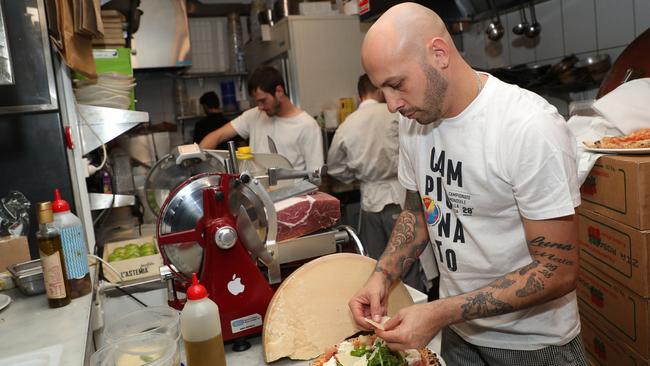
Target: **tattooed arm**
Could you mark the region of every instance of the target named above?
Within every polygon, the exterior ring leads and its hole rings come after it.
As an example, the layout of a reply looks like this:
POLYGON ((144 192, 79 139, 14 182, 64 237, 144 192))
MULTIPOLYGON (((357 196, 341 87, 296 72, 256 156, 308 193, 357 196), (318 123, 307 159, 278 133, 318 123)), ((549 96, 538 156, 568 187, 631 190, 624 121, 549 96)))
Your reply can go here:
POLYGON ((393 282, 399 278, 417 258, 429 241, 421 200, 418 191, 407 191, 404 208, 397 220, 386 248, 379 260, 374 272, 370 277, 365 286, 350 300, 349 305, 355 321, 362 327, 368 328, 368 324, 364 321, 363 317, 372 317, 377 321, 385 313, 388 290, 393 282))
POLYGON ((422 203, 419 193, 415 191, 407 191, 404 208, 398 218, 392 231, 391 236, 384 252, 378 261, 375 271, 384 274, 390 283, 400 278, 401 274, 407 271, 409 267, 413 264, 429 242, 429 238, 426 226, 422 203))
POLYGON ((532 262, 525 266, 507 274, 480 289, 455 297, 454 302, 458 307, 455 316, 456 321, 461 321, 502 314, 506 313, 549 301, 562 296, 575 289, 578 270, 577 228, 574 216, 549 220, 536 221, 524 219, 524 227, 532 262))
POLYGON ((547 302, 562 296, 575 289, 578 269, 577 229, 574 216, 547 220, 523 220, 528 247, 532 259, 530 263, 493 281, 488 285, 470 292, 425 304, 417 305, 403 309, 384 325, 389 331, 376 331, 377 335, 385 339, 391 348, 400 349, 421 347, 427 344, 436 333, 445 326, 469 320, 504 314, 547 302))

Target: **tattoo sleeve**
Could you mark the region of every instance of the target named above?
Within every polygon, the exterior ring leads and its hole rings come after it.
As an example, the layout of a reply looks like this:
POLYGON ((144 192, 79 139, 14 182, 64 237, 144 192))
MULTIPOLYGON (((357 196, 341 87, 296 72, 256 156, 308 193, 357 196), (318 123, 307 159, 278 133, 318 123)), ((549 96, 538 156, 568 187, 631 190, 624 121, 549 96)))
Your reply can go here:
POLYGON ((571 281, 575 273, 577 264, 577 250, 574 244, 549 240, 543 236, 538 236, 528 241, 528 246, 533 262, 508 273, 494 280, 485 287, 457 296, 459 303, 461 321, 504 314, 557 298, 571 291, 576 286, 571 281))
POLYGON ((390 281, 398 279, 417 259, 429 242, 421 200, 418 192, 414 191, 407 191, 406 199, 404 207, 396 222, 388 243, 384 252, 378 261, 375 271, 384 273, 390 281))

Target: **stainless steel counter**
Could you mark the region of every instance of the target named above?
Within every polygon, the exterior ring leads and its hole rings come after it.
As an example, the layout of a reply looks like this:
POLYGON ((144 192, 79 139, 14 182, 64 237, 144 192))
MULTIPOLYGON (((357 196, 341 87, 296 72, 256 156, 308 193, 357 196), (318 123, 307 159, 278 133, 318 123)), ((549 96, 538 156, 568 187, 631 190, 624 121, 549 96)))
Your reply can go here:
POLYGON ((15 288, 10 290, 1 292, 12 298, 12 303, 6 308, 0 312, 0 365, 18 364, 22 361, 52 359, 52 363, 44 364, 78 366, 84 364, 84 359, 89 330, 92 293, 73 300, 69 305, 55 309, 49 309, 46 295, 25 296, 15 288))

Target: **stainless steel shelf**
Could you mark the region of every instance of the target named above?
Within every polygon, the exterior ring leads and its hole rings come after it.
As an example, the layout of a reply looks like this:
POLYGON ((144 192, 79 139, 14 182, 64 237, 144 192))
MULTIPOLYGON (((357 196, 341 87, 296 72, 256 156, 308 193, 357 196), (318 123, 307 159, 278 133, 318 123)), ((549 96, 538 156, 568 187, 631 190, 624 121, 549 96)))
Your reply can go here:
POLYGON ((82 155, 85 155, 102 145, 117 137, 142 122, 149 122, 149 114, 145 112, 87 105, 77 104, 77 111, 80 119, 79 123, 82 142, 82 155))

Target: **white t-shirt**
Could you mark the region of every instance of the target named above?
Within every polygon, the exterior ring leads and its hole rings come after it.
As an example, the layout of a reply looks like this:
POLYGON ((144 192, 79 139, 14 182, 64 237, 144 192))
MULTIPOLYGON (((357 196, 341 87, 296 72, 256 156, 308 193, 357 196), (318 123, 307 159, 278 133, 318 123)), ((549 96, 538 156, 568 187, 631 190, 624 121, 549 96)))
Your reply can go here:
POLYGON ((270 153, 267 135, 271 137, 274 141, 279 154, 287 158, 292 165, 294 169, 304 170, 305 169, 314 170, 324 165, 323 143, 321 130, 316 121, 304 111, 294 116, 287 118, 275 116, 271 118, 264 112, 255 107, 246 111, 230 123, 240 137, 248 138, 253 153, 270 153))
POLYGON ((379 103, 372 99, 367 99, 361 103, 356 111, 349 115, 337 129, 328 152, 328 174, 346 183, 350 183, 357 178, 361 183, 361 208, 367 212, 381 212, 384 207, 389 204, 403 204, 406 192, 397 179, 398 151, 398 128, 399 114, 389 112, 386 103, 379 103))
MULTIPOLYGON (((530 263, 532 259, 528 251, 521 216, 533 220, 549 219, 574 214, 574 209, 580 202, 576 169, 576 144, 564 120, 551 105, 538 95, 490 76, 477 98, 458 116, 425 126, 403 117, 400 123, 400 143, 399 180, 406 188, 420 193, 431 239, 441 275, 440 296, 444 298, 468 292, 485 286, 500 276, 530 263)), ((453 328, 462 338, 475 345, 507 349, 534 350, 550 345, 564 345, 580 332, 576 295, 574 291, 558 299, 512 313, 455 324, 453 328)))

